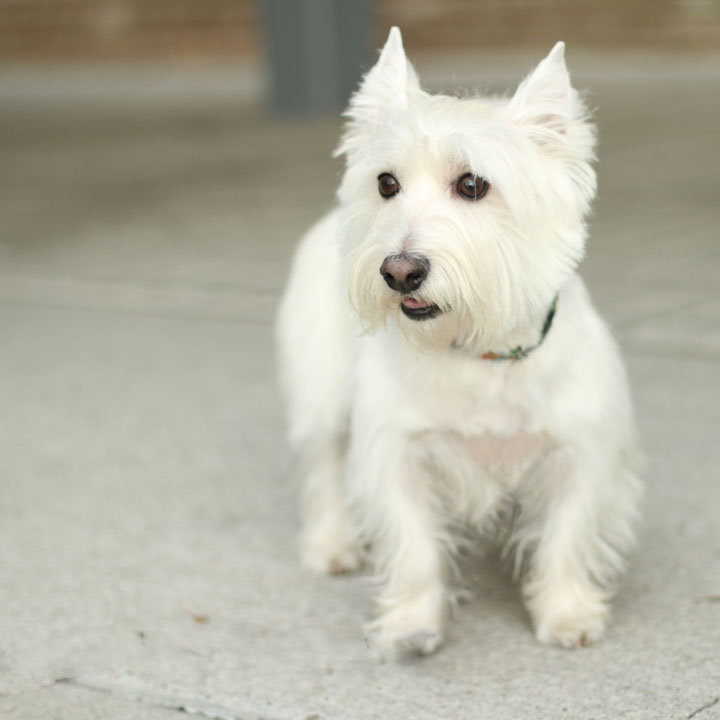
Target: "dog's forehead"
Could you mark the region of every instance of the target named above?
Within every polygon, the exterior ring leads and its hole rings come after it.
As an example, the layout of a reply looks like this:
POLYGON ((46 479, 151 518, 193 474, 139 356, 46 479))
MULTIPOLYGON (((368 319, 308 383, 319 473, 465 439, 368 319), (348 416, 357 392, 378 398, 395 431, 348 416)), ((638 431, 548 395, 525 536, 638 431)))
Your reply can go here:
POLYGON ((400 140, 395 147, 401 152, 410 147, 416 151, 421 147, 435 156, 462 155, 484 135, 486 130, 491 127, 496 129, 501 120, 502 101, 491 98, 469 98, 440 95, 426 95, 406 108, 403 119, 404 131, 400 131, 396 117, 392 133, 400 140))
POLYGON ((431 129, 446 129, 454 125, 472 125, 496 119, 500 108, 507 102, 500 98, 476 96, 455 96, 440 94, 424 94, 408 106, 408 112, 431 129))

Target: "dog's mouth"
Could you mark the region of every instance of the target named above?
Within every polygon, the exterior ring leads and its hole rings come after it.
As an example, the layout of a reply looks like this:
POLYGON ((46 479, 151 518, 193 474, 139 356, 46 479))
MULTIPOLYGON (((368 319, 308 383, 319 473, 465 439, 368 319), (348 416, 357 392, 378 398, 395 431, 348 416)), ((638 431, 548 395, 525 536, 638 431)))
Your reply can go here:
POLYGON ((413 320, 419 321, 433 318, 442 312, 438 305, 429 303, 409 297, 402 298, 400 308, 404 315, 413 320))

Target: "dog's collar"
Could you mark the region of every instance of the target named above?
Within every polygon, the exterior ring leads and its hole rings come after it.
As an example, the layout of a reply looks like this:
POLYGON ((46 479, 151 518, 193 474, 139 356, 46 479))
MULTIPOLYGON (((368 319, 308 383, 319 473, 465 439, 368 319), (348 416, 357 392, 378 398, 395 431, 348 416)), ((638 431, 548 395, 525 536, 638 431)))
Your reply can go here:
MULTIPOLYGON (((514 361, 521 360, 527 357, 543 343, 551 328, 556 311, 558 300, 558 296, 556 295, 547 314, 542 328, 540 337, 537 343, 529 347, 518 346, 505 353, 486 352, 481 355, 482 359, 497 361, 506 360, 514 361)), ((455 341, 451 344, 454 349, 463 349, 455 341)))

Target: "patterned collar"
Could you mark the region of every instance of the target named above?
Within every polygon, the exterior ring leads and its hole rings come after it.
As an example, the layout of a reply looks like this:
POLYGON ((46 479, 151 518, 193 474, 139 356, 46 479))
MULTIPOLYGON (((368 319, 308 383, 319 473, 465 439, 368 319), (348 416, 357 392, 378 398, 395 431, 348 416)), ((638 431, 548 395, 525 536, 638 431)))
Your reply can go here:
MULTIPOLYGON (((481 355, 482 359, 497 361, 507 360, 514 361, 521 360, 527 357, 543 343, 552 325, 556 312, 558 300, 557 294, 552 303, 544 322, 539 340, 536 344, 529 347, 518 346, 505 353, 486 352, 481 355)), ((452 347, 458 349, 461 347, 453 341, 452 347)))

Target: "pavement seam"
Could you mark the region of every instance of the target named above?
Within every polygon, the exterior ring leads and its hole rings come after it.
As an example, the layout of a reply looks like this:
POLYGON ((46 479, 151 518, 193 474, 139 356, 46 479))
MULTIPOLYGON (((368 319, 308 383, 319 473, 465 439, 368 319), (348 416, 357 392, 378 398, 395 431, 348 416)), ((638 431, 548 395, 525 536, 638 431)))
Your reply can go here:
POLYGON ((145 705, 166 709, 188 715, 202 717, 211 720, 274 720, 266 716, 238 714, 223 708, 207 706, 203 708, 191 701, 147 695, 138 692, 126 691, 104 685, 70 677, 55 679, 55 684, 65 685, 90 691, 118 697, 145 705))
POLYGON ((720 694, 713 699, 713 700, 697 709, 688 715, 687 716, 688 720, 696 716, 702 712, 720 703, 720 694))

